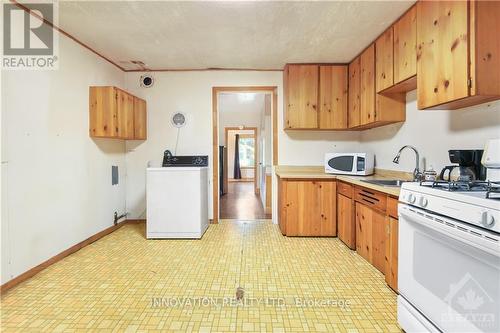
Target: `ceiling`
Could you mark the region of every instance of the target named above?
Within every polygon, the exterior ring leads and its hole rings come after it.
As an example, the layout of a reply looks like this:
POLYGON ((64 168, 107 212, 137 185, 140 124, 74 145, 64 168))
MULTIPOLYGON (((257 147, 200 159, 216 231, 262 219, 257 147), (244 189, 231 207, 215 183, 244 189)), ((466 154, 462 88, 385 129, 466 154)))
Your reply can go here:
POLYGON ((59 1, 59 27, 125 69, 142 69, 129 61, 142 61, 147 69, 196 69, 219 68, 256 69, 282 69, 286 63, 303 62, 322 62, 345 63, 351 60, 412 5, 415 1, 303 1, 285 2, 263 1, 209 1, 199 2, 164 1, 59 1))

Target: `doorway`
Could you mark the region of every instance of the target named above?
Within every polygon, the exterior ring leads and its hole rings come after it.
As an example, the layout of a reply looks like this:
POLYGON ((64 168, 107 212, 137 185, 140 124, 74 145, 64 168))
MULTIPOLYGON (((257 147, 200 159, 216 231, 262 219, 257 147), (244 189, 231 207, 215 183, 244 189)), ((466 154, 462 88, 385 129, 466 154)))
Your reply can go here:
POLYGON ((248 220, 267 219, 271 218, 272 180, 271 173, 272 167, 277 161, 277 100, 276 87, 214 87, 213 92, 213 117, 214 125, 213 138, 214 142, 213 177, 213 205, 214 217, 213 222, 217 223, 219 219, 241 219, 248 220))

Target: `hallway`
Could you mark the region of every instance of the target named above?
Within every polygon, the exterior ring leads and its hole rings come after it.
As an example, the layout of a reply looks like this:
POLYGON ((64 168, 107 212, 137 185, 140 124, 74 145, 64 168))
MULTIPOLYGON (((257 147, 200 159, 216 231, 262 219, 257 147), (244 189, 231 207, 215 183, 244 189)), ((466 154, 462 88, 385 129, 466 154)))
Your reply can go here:
POLYGON ((228 182, 228 192, 220 198, 220 219, 242 219, 246 220, 267 219, 271 219, 271 214, 266 214, 259 196, 254 193, 254 182, 228 182))

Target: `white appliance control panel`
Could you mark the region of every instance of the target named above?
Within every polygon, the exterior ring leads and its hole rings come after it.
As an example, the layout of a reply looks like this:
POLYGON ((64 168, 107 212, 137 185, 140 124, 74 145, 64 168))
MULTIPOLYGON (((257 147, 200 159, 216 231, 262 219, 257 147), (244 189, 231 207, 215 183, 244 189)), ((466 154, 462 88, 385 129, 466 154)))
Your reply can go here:
POLYGON ((439 189, 430 188, 421 186, 416 183, 404 183, 401 190, 399 200, 403 202, 441 215, 446 216, 493 231, 500 234, 500 201, 493 199, 485 199, 485 192, 451 192, 439 189))

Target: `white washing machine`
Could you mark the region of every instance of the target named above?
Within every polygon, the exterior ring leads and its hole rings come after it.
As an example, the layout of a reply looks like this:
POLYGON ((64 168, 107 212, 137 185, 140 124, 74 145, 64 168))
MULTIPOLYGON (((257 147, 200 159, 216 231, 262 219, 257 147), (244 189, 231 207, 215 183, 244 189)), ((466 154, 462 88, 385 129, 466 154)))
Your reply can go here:
POLYGON ((208 227, 209 222, 208 215, 208 167, 200 167, 192 166, 182 167, 176 166, 174 167, 167 167, 147 168, 146 194, 147 206, 146 237, 150 239, 165 238, 187 238, 200 239, 208 227))

